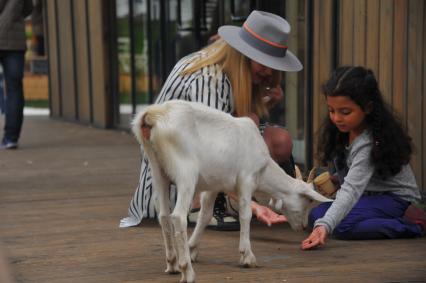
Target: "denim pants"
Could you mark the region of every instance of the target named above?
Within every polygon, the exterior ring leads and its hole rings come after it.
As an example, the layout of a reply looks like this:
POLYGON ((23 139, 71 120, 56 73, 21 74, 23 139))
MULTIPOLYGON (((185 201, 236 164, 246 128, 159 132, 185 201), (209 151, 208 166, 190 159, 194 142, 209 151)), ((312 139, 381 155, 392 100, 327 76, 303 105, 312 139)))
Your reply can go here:
MULTIPOLYGON (((410 203, 393 194, 389 193, 387 194, 369 196, 363 195, 349 213, 333 231, 333 236, 339 239, 352 240, 374 239, 395 238, 409 238, 422 236, 422 230, 419 225, 412 223, 402 218, 410 203)), ((324 216, 326 212, 332 203, 323 203, 311 210, 309 217, 309 223, 311 228, 316 220, 324 216)))
POLYGON ((5 87, 4 89, 6 94, 4 104, 5 115, 4 138, 13 142, 17 142, 19 138, 22 126, 23 120, 24 97, 23 92, 23 81, 25 56, 25 51, 10 51, 0 50, 0 62, 3 68, 5 87))

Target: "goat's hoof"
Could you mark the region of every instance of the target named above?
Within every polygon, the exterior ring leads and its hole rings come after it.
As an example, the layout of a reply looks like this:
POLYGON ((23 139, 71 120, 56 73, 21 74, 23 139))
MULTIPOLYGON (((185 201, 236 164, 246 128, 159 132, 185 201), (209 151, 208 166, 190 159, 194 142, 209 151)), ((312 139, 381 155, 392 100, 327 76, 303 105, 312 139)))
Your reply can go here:
POLYGON ((192 268, 193 267, 189 267, 186 271, 182 273, 182 277, 180 281, 178 282, 183 283, 194 283, 195 281, 195 273, 192 268))
POLYGON ((257 266, 256 262, 256 258, 255 257, 252 253, 248 255, 241 255, 240 262, 241 265, 246 268, 253 268, 257 266))
POLYGON ((246 268, 253 268, 257 267, 257 266, 256 262, 252 263, 247 263, 243 264, 243 267, 246 268))
POLYGON ((190 247, 190 257, 192 262, 196 262, 196 260, 198 256, 198 254, 199 252, 197 247, 190 247))
POLYGON ((181 273, 180 272, 179 270, 171 269, 167 268, 165 271, 165 273, 172 275, 177 274, 181 273))
POLYGON ((179 269, 177 261, 175 257, 174 258, 168 259, 166 261, 166 268, 165 273, 172 274, 176 274, 180 273, 180 269, 179 269))
POLYGON ((166 267, 165 273, 173 275, 174 274, 179 274, 180 272, 180 271, 176 264, 172 265, 173 264, 167 264, 167 269, 166 267))

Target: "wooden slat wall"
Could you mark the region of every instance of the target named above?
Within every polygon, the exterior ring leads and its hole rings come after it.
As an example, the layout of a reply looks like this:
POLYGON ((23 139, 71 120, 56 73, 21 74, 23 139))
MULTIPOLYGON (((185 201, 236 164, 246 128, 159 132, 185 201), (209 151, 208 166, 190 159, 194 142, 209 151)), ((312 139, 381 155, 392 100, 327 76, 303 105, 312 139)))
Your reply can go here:
POLYGON ((74 0, 73 5, 74 15, 78 15, 78 20, 74 20, 75 45, 76 67, 76 84, 77 90, 76 94, 78 98, 78 107, 79 121, 86 123, 91 123, 91 117, 90 105, 91 101, 91 89, 90 85, 91 77, 88 49, 88 40, 89 36, 87 33, 86 0, 74 0))
POLYGON ((325 114, 325 105, 317 105, 322 102, 317 98, 319 91, 318 87, 325 79, 324 74, 329 74, 329 64, 324 66, 323 62, 330 62, 333 58, 337 60, 337 65, 362 65, 372 69, 379 81, 380 87, 386 100, 398 111, 413 140, 416 150, 411 163, 418 183, 423 192, 426 192, 426 99, 425 95, 426 89, 425 67, 426 57, 426 7, 424 0, 341 0, 336 2, 338 7, 333 13, 333 7, 329 1, 313 1, 315 18, 313 66, 314 78, 314 130, 318 130, 318 123, 325 114), (328 46, 327 54, 318 53, 330 42, 332 30, 324 26, 325 17, 332 17, 334 12, 338 13, 338 35, 333 39, 337 41, 337 50, 333 49, 333 45, 328 46))
MULTIPOLYGON (((287 1, 285 9, 287 14, 286 19, 291 25, 291 32, 290 37, 288 41, 288 46, 289 50, 298 50, 298 43, 297 38, 301 36, 299 33, 298 25, 292 23, 297 23, 298 11, 298 7, 299 3, 295 1, 287 1)), ((297 122, 298 104, 298 97, 294 95, 286 95, 285 106, 286 106, 285 111, 290 118, 297 122)), ((284 93, 297 93, 298 82, 299 74, 296 72, 289 72, 285 74, 286 81, 284 93)), ((288 129, 291 133, 297 133, 298 123, 290 123, 287 125, 288 129)))
POLYGON ((394 83, 393 88, 392 105, 400 115, 402 119, 406 121, 407 117, 406 100, 406 80, 401 78, 407 77, 407 37, 407 27, 408 7, 405 2, 407 0, 395 0, 393 31, 393 54, 392 58, 394 58, 393 63, 393 81, 394 83))
POLYGON ((58 67, 59 63, 58 56, 59 58, 59 51, 56 47, 58 39, 57 38, 56 11, 56 0, 46 0, 45 10, 47 17, 46 16, 47 22, 46 26, 48 40, 47 45, 47 49, 49 56, 49 89, 50 109, 51 115, 56 117, 61 115, 60 85, 60 79, 58 67))
POLYGON ((317 135, 315 134, 323 120, 323 118, 327 112, 325 106, 324 108, 325 103, 323 95, 321 95, 321 85, 329 76, 332 69, 333 58, 330 54, 330 51, 333 50, 333 39, 332 20, 333 0, 324 0, 322 1, 312 1, 313 5, 313 12, 314 16, 313 23, 313 72, 313 118, 313 130, 314 128, 313 142, 314 146, 313 150, 314 156, 316 153, 317 135))
POLYGON ((366 65, 370 67, 375 74, 378 74, 379 66, 379 35, 380 19, 379 14, 380 4, 380 0, 368 0, 366 4, 367 4, 366 11, 366 34, 365 38, 366 54, 366 65))
POLYGON ((58 9, 56 10, 60 23, 58 26, 59 45, 60 55, 59 74, 61 77, 61 86, 60 91, 62 106, 62 117, 68 120, 76 120, 76 98, 74 62, 72 27, 71 0, 63 0, 61 1, 57 1, 58 9))
MULTIPOLYGON (((353 52, 353 62, 361 62, 358 64, 365 64, 366 60, 366 50, 365 46, 366 42, 365 40, 366 28, 366 0, 359 0, 354 3, 356 1, 352 1, 354 6, 353 9, 353 49, 359 52, 353 52)), ((342 18, 341 21, 345 21, 342 18)))
POLYGON ((421 172, 422 170, 422 175, 423 193, 426 189, 426 171, 425 173, 426 161, 426 62, 426 35, 425 37, 426 29, 426 6, 424 3, 423 6, 423 52, 422 56, 423 60, 423 77, 422 81, 423 83, 422 88, 422 92, 421 92, 423 104, 422 106, 423 110, 421 114, 422 128, 422 142, 421 146, 422 150, 420 157, 423 162, 421 172))
POLYGON ((105 1, 101 0, 86 0, 88 3, 89 27, 90 45, 90 54, 92 70, 91 77, 93 81, 92 87, 93 103, 93 124, 102 127, 111 125, 111 115, 109 102, 111 97, 108 94, 109 86, 107 81, 109 72, 108 65, 108 59, 106 53, 106 48, 108 44, 104 22, 104 17, 108 14, 104 10, 105 1))
POLYGON ((411 0, 407 1, 408 7, 408 62, 407 85, 407 120, 409 132, 417 149, 417 151, 412 161, 412 165, 417 178, 418 183, 423 186, 423 189, 426 193, 426 182, 423 182, 426 172, 426 163, 424 158, 425 142, 423 138, 425 127, 425 120, 421 118, 426 110, 420 102, 424 100, 425 96, 425 85, 423 73, 426 58, 423 57, 425 48, 424 43, 425 30, 424 23, 425 13, 424 0, 411 0))
MULTIPOLYGON (((390 103, 392 96, 392 92, 393 82, 391 74, 393 65, 392 55, 393 51, 393 44, 392 40, 393 30, 393 5, 394 0, 380 0, 380 11, 379 18, 380 16, 379 47, 379 67, 378 74, 375 75, 379 80, 381 90, 384 97, 390 103)), ((358 63, 354 62, 356 64, 358 63)))
MULTIPOLYGON (((341 0, 339 10, 340 15, 339 20, 340 33, 339 48, 339 56, 340 54, 339 62, 343 65, 350 64, 353 62, 354 46, 353 47, 354 39, 353 41, 354 35, 354 0, 341 0)), ((333 56, 332 52, 329 56, 333 56)))
POLYGON ((109 72, 107 61, 108 39, 105 35, 106 31, 106 14, 103 8, 110 2, 99 0, 46 0, 46 14, 48 21, 48 38, 47 42, 49 53, 49 64, 51 88, 51 116, 85 123, 89 123, 99 127, 110 127, 112 114, 109 110, 110 93, 107 80, 109 72))

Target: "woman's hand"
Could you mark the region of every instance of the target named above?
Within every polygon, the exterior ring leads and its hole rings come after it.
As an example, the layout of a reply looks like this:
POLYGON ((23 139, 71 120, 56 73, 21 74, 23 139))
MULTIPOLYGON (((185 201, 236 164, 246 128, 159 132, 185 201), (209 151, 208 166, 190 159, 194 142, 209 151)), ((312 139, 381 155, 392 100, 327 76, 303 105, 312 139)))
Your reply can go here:
POLYGON ((252 202, 252 211, 254 215, 256 215, 257 219, 262 222, 270 226, 273 224, 283 223, 287 221, 287 218, 283 215, 278 214, 273 211, 267 207, 261 205, 255 202, 252 202))
MULTIPOLYGON (((283 215, 278 214, 273 211, 267 207, 261 205, 256 202, 252 201, 251 202, 251 206, 252 214, 256 215, 257 219, 262 222, 270 226, 273 224, 283 223, 287 221, 287 218, 283 215)), ((234 193, 230 192, 230 193, 226 194, 231 198, 236 201, 238 201, 238 197, 234 193)))
POLYGON ((279 103, 283 98, 283 91, 280 85, 278 84, 277 86, 273 87, 266 87, 262 94, 263 95, 262 99, 263 101, 266 105, 268 109, 270 109, 279 103))
POLYGON ((309 237, 303 241, 302 240, 301 249, 306 250, 325 245, 325 242, 328 235, 328 233, 325 227, 323 226, 316 226, 313 230, 309 237))

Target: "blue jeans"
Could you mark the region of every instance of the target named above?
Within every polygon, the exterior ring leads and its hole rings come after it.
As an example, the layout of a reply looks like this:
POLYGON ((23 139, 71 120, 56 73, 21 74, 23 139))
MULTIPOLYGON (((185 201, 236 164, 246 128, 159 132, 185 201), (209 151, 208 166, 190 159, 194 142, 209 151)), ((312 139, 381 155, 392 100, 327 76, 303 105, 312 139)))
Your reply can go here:
POLYGON ((0 50, 0 63, 2 64, 4 75, 5 88, 4 88, 6 95, 4 103, 5 115, 4 138, 13 142, 17 142, 19 138, 23 121, 24 98, 23 91, 23 83, 25 55, 25 51, 10 51, 0 50))
MULTIPOLYGON (((422 230, 419 225, 413 223, 403 219, 404 213, 410 203, 389 192, 388 194, 369 196, 362 196, 349 213, 333 231, 333 236, 340 239, 351 240, 375 239, 394 238, 409 238, 422 236, 422 230)), ((332 203, 323 203, 311 210, 309 218, 309 223, 311 228, 316 220, 324 216, 326 212, 332 203)))

